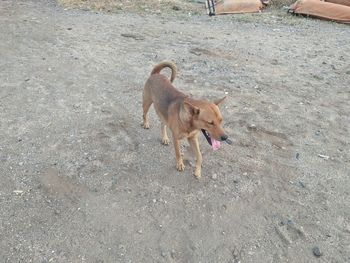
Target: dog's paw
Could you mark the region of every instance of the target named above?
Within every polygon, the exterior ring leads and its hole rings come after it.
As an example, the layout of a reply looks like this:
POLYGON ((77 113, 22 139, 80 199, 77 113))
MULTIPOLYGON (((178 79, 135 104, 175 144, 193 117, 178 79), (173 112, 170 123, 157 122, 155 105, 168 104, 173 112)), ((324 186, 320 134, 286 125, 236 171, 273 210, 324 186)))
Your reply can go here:
POLYGON ((178 171, 184 171, 185 167, 185 166, 182 161, 181 162, 177 162, 176 167, 178 171))
POLYGON ((170 138, 162 138, 162 144, 165 145, 169 145, 170 140, 168 139, 170 138))
POLYGON ((149 129, 150 128, 150 124, 147 122, 148 123, 143 123, 142 126, 144 129, 149 129))
POLYGON ((201 176, 201 169, 195 169, 194 174, 194 175, 198 180, 201 176))

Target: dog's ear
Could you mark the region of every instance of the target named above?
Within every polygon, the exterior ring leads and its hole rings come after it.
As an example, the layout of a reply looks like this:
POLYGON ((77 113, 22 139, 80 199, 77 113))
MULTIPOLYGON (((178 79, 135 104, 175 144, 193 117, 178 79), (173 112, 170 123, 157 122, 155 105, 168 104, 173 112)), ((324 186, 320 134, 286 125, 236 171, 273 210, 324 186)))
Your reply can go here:
POLYGON ((200 109, 187 101, 184 101, 184 108, 192 115, 198 115, 200 113, 200 109))
POLYGON ((227 97, 226 96, 220 99, 214 100, 214 102, 213 103, 219 106, 227 97))

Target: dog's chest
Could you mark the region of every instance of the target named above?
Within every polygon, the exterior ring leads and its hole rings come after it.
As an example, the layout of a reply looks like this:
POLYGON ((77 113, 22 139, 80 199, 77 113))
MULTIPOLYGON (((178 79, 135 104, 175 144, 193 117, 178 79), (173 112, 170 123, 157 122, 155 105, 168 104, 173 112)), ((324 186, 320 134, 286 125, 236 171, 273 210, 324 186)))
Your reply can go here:
POLYGON ((196 130, 189 132, 185 132, 181 134, 181 137, 184 138, 189 138, 194 136, 200 131, 197 130, 196 130))

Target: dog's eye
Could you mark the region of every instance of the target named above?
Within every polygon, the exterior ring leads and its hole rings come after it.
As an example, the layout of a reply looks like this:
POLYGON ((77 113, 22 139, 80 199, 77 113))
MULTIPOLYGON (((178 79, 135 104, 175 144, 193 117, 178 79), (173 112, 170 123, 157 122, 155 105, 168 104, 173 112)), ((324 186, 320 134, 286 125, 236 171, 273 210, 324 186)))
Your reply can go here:
POLYGON ((207 123, 210 125, 214 125, 214 121, 211 121, 207 123))

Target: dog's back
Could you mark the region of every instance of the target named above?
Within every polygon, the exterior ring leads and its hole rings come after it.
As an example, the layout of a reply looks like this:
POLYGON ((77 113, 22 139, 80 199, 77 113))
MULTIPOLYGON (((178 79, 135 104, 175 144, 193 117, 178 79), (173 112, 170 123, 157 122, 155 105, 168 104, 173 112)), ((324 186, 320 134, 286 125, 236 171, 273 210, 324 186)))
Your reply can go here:
POLYGON ((178 99, 182 99, 186 97, 186 95, 176 89, 172 84, 177 72, 175 64, 171 62, 161 62, 152 69, 151 74, 146 83, 143 94, 143 99, 150 103, 154 103, 154 106, 157 113, 161 115, 162 119, 167 122, 168 120, 168 113, 169 105, 173 102, 178 99), (171 75, 170 80, 165 76, 159 73, 160 71, 167 67, 171 69, 171 75))

